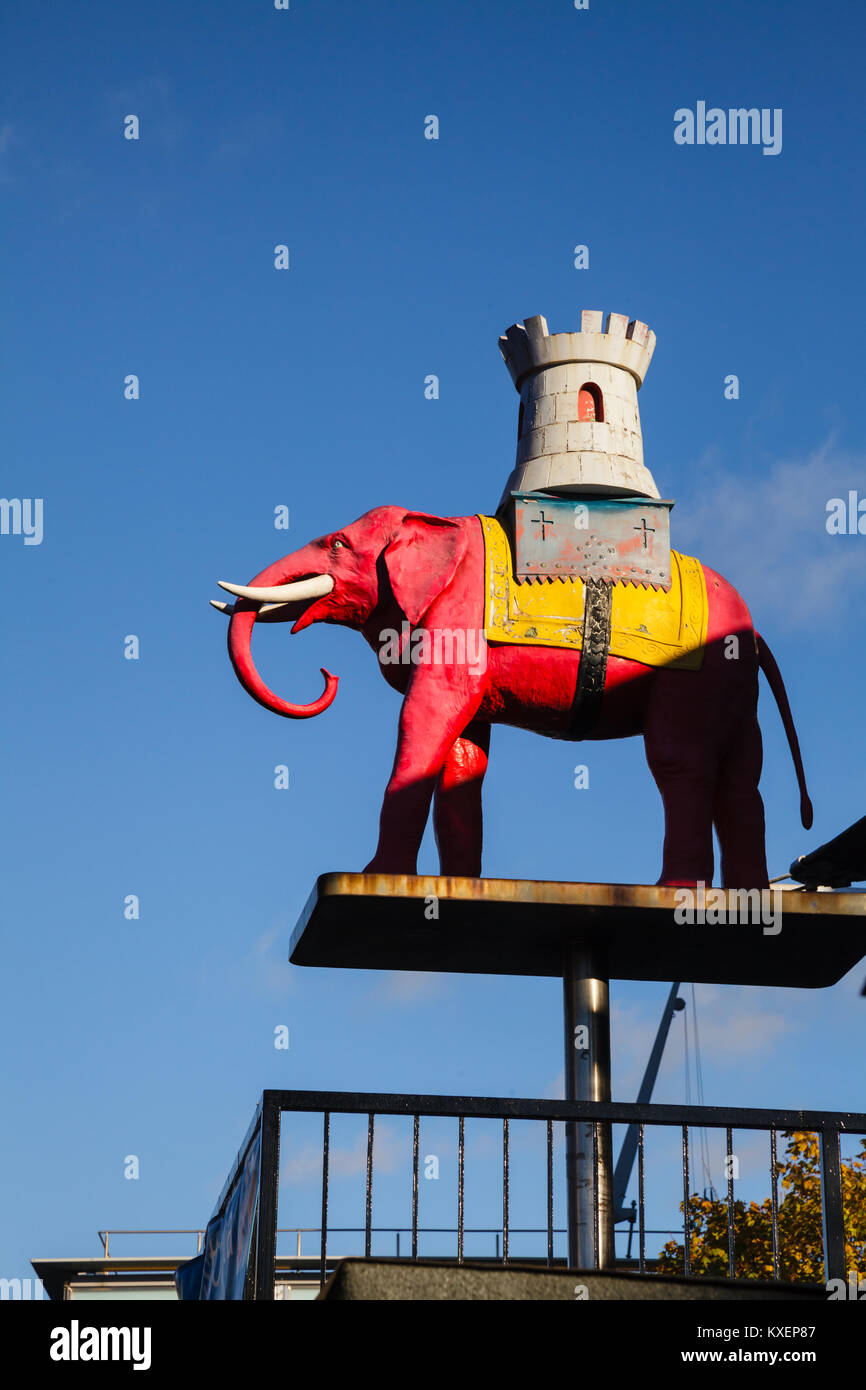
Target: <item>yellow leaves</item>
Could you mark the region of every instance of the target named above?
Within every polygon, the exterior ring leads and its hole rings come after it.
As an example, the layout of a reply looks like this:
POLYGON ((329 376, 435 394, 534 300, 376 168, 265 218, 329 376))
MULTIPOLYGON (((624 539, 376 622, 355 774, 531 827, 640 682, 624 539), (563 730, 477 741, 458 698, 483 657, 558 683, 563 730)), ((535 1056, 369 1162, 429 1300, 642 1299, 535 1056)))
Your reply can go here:
MULTIPOLYGON (((782 1196, 778 1211, 779 1274, 784 1281, 824 1283, 820 1161, 820 1144, 817 1135, 787 1131, 785 1155, 776 1166, 782 1196)), ((733 1210, 735 1270, 737 1277, 773 1279, 772 1203, 769 1196, 760 1202, 735 1200, 733 1210)), ((728 1203, 693 1194, 689 1198, 691 1272, 724 1277, 728 1274, 728 1203)), ((862 1139, 860 1153, 841 1165, 846 1242, 846 1268, 866 1268, 866 1138, 862 1139)), ((659 1273, 683 1273, 683 1245, 669 1240, 659 1255, 657 1266, 659 1273)))

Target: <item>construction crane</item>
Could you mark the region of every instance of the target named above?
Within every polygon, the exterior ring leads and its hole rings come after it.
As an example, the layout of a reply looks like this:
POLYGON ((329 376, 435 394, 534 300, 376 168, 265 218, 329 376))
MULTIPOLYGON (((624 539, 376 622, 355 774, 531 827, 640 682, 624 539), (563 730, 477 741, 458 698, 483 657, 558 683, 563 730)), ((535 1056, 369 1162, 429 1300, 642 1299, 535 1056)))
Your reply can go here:
MULTIPOLYGON (((628 1221, 632 1228, 629 1233, 629 1253, 636 1214, 636 1204, 634 1200, 629 1208, 625 1206, 625 1196, 631 1177, 638 1146, 638 1124, 630 1124, 626 1132, 614 1170, 613 1192, 614 1222, 628 1221)), ((655 1083, 674 1013, 685 1009, 685 1001, 677 996, 681 982, 673 982, 663 1012, 637 1097, 637 1104, 649 1103, 655 1083)))

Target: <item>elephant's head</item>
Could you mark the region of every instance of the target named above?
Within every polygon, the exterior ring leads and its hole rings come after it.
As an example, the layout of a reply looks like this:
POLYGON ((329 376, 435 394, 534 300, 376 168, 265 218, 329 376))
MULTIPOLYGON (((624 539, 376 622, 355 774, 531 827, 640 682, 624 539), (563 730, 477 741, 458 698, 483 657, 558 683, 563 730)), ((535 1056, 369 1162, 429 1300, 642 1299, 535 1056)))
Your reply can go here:
POLYGON ((229 615, 228 650, 237 677, 249 694, 265 708, 289 718, 306 718, 323 712, 334 700, 339 680, 322 667, 326 687, 318 700, 304 706, 285 701, 269 689, 258 674, 250 651, 254 623, 293 620, 293 634, 318 621, 361 629, 398 608, 414 627, 452 577, 467 547, 463 519, 443 519, 389 505, 372 510, 348 526, 325 535, 263 569, 246 587, 219 581, 220 586, 239 600, 232 606, 212 600, 212 605, 229 615))

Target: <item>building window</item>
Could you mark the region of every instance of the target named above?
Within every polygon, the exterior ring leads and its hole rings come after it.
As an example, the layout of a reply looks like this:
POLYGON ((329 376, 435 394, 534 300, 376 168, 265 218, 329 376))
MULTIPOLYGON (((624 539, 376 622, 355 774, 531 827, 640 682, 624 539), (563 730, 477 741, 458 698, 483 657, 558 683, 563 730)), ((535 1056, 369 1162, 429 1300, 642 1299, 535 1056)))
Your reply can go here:
POLYGON ((602 422, 604 418, 602 394, 599 388, 593 383, 586 383, 580 388, 578 400, 578 419, 582 422, 602 422))

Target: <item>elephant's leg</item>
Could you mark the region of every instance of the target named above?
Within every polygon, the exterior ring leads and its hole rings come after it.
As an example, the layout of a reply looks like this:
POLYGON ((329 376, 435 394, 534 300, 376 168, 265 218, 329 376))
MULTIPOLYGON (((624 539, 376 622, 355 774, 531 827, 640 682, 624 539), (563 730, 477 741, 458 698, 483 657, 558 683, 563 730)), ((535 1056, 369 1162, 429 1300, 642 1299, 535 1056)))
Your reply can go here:
POLYGON ((473 719, 481 700, 480 688, 474 689, 454 677, 454 672, 443 666, 418 666, 414 674, 402 706, 394 766, 383 800, 376 854, 364 871, 414 874, 417 870, 417 857, 429 813, 433 793, 452 746, 473 719))
POLYGON ((455 742, 448 753, 436 786, 433 808, 434 826, 442 874, 476 877, 481 874, 482 834, 482 815, 481 792, 488 761, 490 725, 473 722, 455 742))
POLYGON ((706 711, 700 716, 695 697, 700 691, 670 682, 690 679, 687 674, 671 672, 656 685, 644 729, 647 761, 663 800, 665 823, 663 863, 659 884, 677 886, 712 882, 714 869, 713 829, 713 802, 718 766, 718 752, 706 711))
POLYGON ((712 830, 713 806, 713 775, 711 770, 683 765, 678 767, 648 759, 664 805, 665 827, 662 871, 657 882, 661 885, 676 886, 713 883, 714 857, 712 830))
POLYGON ((762 764, 762 738, 756 716, 753 712, 735 729, 721 762, 714 800, 714 818, 720 846, 722 883, 725 888, 768 888, 768 873, 766 861, 764 809, 759 787, 762 764))

